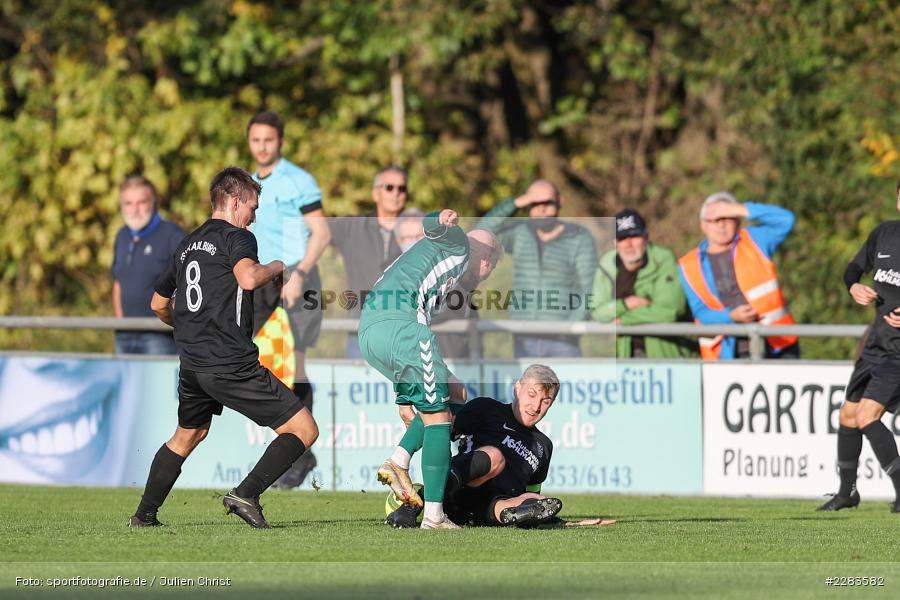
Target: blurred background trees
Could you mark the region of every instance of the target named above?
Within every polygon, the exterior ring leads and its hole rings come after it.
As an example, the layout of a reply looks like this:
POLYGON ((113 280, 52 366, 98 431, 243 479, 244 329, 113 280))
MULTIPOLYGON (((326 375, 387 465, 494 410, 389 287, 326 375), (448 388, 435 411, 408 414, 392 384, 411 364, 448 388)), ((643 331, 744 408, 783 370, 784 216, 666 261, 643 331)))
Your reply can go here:
MULTIPOLYGON (((840 281, 841 271, 875 223, 894 217, 900 116, 893 102, 900 91, 900 6, 879 0, 793 0, 728 3, 707 0, 556 2, 532 0, 397 0, 312 2, 61 0, 52 3, 0 0, 0 311, 4 314, 109 314, 111 241, 119 225, 117 185, 126 175, 142 171, 161 188, 163 213, 190 230, 208 215, 206 186, 214 173, 227 164, 251 165, 243 136, 247 119, 262 107, 277 110, 288 118, 285 155, 314 173, 322 187, 328 214, 354 214, 366 210, 372 174, 392 162, 409 166, 414 203, 426 209, 449 205, 468 215, 479 215, 503 197, 519 192, 538 174, 558 182, 566 197, 566 216, 609 216, 627 205, 639 208, 650 219, 652 237, 682 253, 698 242, 697 209, 707 193, 727 188, 740 198, 783 204, 798 213, 798 225, 779 255, 780 274, 798 322, 866 322, 872 314, 852 305, 840 281)), ((67 348, 65 333, 50 341, 28 332, 2 333, 3 347, 67 348)), ((847 358, 853 342, 837 340, 804 345, 804 356, 847 358)), ((79 348, 107 349, 108 339, 80 334, 79 348)))

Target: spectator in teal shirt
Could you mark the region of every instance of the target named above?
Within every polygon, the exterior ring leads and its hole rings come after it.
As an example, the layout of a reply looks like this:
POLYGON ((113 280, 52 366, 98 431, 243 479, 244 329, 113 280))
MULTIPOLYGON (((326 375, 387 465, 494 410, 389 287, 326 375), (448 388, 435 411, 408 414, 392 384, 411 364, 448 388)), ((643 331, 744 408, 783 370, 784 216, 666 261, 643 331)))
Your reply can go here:
MULTIPOLYGON (((594 239, 585 227, 558 220, 562 197, 557 187, 548 180, 538 179, 531 184, 525 194, 503 201, 485 215, 477 226, 495 232, 506 251, 513 257, 513 277, 510 303, 508 309, 510 318, 530 321, 553 320, 582 321, 588 319, 593 278, 598 263, 594 239), (528 209, 528 219, 511 219, 518 209, 528 209)), ((515 334, 514 339, 515 357, 577 357, 581 355, 578 335, 556 334, 515 334)))

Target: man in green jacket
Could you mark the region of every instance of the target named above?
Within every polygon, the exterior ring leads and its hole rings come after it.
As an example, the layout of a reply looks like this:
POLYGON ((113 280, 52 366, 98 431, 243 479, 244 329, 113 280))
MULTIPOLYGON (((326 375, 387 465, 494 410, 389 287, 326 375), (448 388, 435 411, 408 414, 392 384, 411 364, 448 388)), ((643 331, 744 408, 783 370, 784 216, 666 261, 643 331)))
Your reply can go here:
MULTIPOLYGON (((540 178, 530 185, 525 194, 503 201, 491 210, 480 220, 478 227, 495 233, 506 251, 513 256, 512 288, 508 308, 510 319, 537 321, 583 321, 589 318, 590 301, 589 296, 597 263, 595 242, 589 231, 582 226, 558 220, 561 196, 556 186, 547 180, 540 178), (518 209, 527 209, 529 219, 511 219, 518 209)), ((577 357, 581 355, 578 335, 561 333, 552 335, 520 334, 514 335, 514 353, 516 357, 577 357)))
MULTIPOLYGON (((686 312, 686 299, 678 275, 678 265, 675 255, 668 249, 649 242, 646 222, 635 209, 626 209, 616 214, 616 249, 605 254, 601 259, 594 279, 592 315, 596 321, 628 325, 675 322, 686 312)), ((695 353, 695 344, 684 338, 619 335, 617 339, 616 356, 620 358, 667 358, 688 357, 695 353)))

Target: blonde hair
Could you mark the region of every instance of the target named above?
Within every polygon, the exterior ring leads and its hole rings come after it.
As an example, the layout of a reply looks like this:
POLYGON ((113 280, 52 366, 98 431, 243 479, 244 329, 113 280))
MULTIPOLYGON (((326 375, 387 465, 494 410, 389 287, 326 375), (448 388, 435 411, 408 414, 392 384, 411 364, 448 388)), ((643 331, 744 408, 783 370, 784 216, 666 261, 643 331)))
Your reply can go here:
POLYGON ((559 391, 560 387, 560 383, 557 374, 549 367, 542 364, 531 364, 522 374, 520 381, 530 381, 542 385, 550 396, 555 398, 559 391))

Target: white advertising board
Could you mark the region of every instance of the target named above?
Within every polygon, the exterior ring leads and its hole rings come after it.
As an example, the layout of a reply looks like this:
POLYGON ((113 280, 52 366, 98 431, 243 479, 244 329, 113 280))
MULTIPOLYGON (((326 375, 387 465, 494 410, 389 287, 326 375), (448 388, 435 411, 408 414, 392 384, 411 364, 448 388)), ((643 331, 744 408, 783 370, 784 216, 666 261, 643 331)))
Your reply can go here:
MULTIPOLYGON (((777 363, 739 365, 727 362, 707 363, 702 366, 704 414, 704 493, 711 495, 738 495, 821 498, 824 494, 836 492, 839 484, 836 467, 836 444, 839 410, 852 369, 852 363, 819 365, 792 361, 777 363)), ((859 465, 858 489, 864 499, 894 499, 893 487, 864 438, 859 465)), ((900 424, 894 415, 887 412, 882 422, 897 435, 900 424)))

